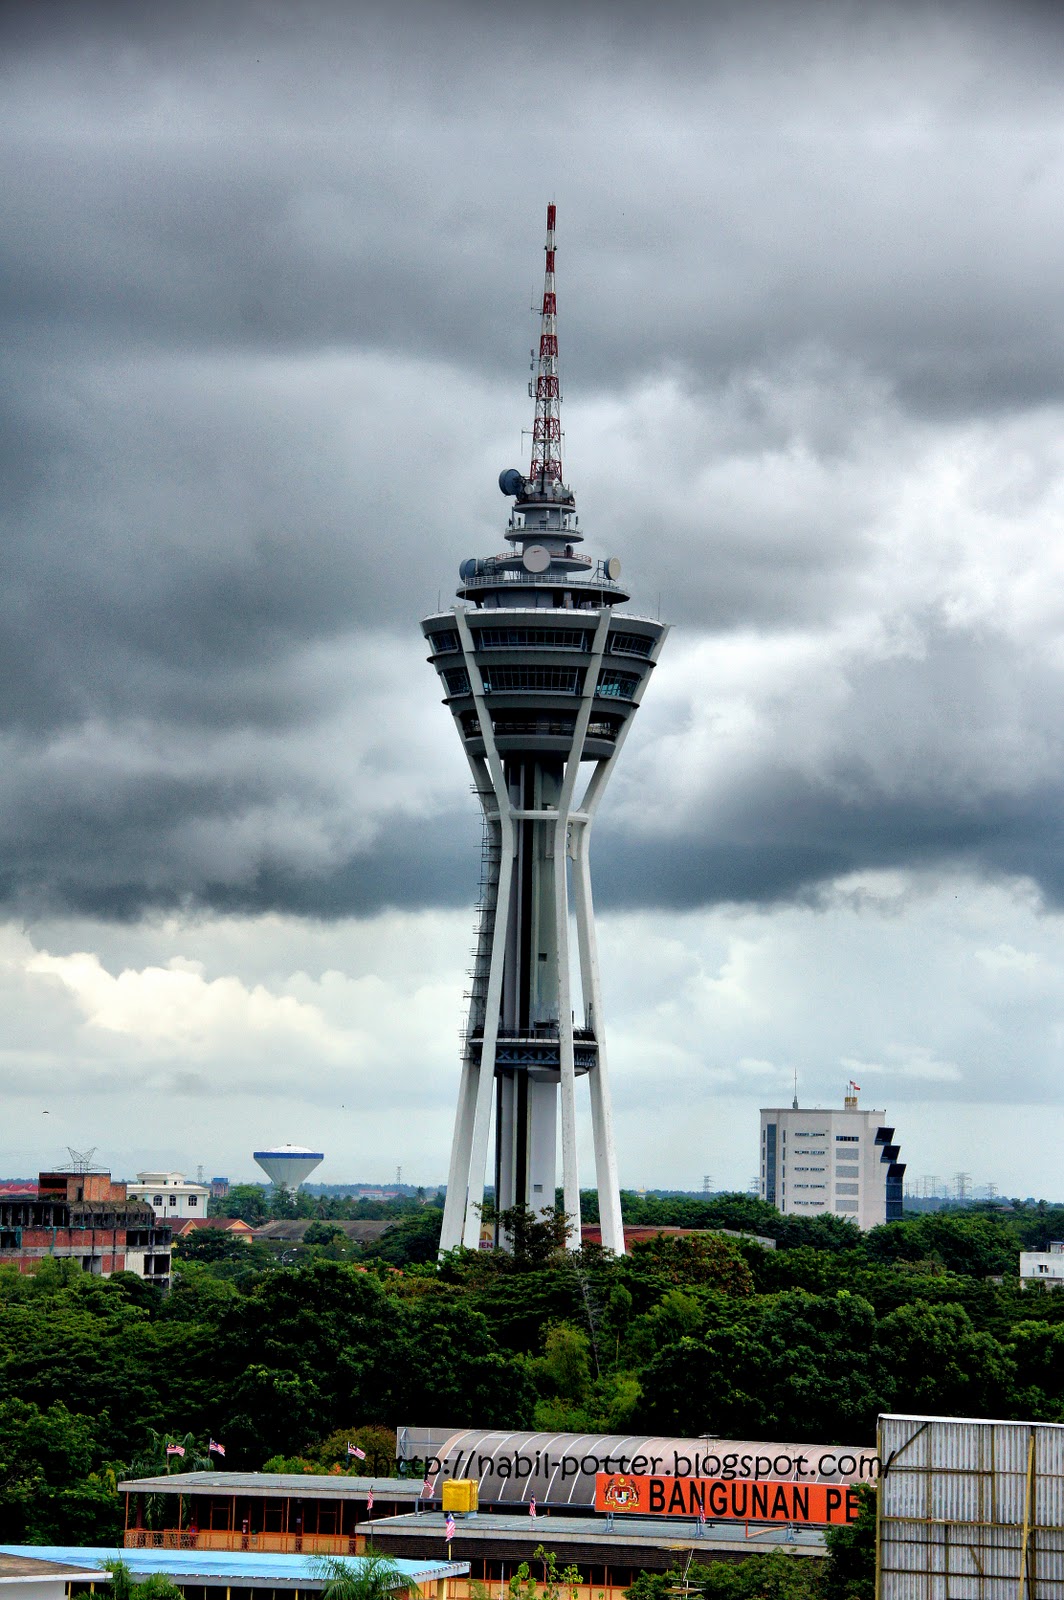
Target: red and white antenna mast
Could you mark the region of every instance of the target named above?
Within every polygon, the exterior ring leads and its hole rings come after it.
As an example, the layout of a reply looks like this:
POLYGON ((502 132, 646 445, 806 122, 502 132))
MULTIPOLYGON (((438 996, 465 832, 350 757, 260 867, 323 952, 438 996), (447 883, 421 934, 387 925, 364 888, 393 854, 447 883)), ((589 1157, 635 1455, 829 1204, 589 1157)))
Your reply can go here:
POLYGON ((547 208, 544 290, 542 304, 538 366, 534 389, 535 405, 531 469, 527 487, 529 492, 554 499, 569 498, 562 479, 560 397, 555 281, 555 238, 556 204, 550 203, 547 208))

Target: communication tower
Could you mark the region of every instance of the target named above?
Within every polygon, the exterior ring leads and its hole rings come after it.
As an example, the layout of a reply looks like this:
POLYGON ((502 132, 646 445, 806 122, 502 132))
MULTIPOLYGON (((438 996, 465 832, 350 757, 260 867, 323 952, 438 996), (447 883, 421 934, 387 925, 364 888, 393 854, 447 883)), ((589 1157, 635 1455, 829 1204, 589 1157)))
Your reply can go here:
POLYGON ((495 1120, 494 1184, 496 1214, 522 1202, 539 1213, 555 1205, 559 1108, 564 1209, 576 1225, 569 1246, 580 1245, 575 1079, 588 1077, 603 1247, 624 1253, 589 865, 589 836, 598 805, 669 628, 658 620, 618 611, 630 596, 620 584, 620 561, 584 555, 574 495, 563 479, 555 276, 555 205, 548 205, 544 287, 535 378, 528 388, 535 405, 530 473, 511 468, 500 475, 501 492, 514 500, 504 553, 462 561, 456 607, 423 619, 422 626, 484 810, 481 896, 440 1250, 479 1244, 492 1112, 495 1120), (570 971, 570 893, 578 946, 579 995, 570 971))
POLYGON ((69 1166, 60 1170, 75 1174, 96 1174, 107 1170, 99 1166, 95 1165, 93 1160, 97 1147, 91 1147, 87 1150, 80 1151, 68 1146, 67 1148, 70 1158, 69 1166))

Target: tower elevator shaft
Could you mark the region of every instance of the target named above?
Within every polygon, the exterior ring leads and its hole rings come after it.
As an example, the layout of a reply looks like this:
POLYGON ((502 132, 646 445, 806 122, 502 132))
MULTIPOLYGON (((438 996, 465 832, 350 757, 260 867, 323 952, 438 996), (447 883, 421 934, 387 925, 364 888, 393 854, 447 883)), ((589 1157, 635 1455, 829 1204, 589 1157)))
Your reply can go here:
MULTIPOLYGON (((560 1034, 557 914, 558 873, 567 871, 564 856, 559 863, 555 853, 556 822, 522 818, 514 823, 514 875, 511 880, 499 1036, 515 1040, 556 1040, 560 1034)), ((498 1071, 496 1099, 496 1157, 495 1188, 497 1213, 521 1203, 540 1211, 554 1205, 557 1164, 557 1109, 560 1072, 530 1063, 498 1071)), ((562 786, 564 762, 558 757, 514 758, 505 763, 506 783, 513 810, 557 812, 562 786)))

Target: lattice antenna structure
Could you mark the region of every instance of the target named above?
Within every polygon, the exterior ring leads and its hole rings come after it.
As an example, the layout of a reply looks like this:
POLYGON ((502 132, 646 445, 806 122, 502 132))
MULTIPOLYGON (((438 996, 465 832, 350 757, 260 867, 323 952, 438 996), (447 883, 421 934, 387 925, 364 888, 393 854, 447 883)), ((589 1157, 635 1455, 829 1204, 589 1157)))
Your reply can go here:
POLYGON ((70 1157, 70 1172, 75 1173, 87 1173, 94 1170, 93 1161, 97 1147, 92 1147, 84 1151, 80 1151, 68 1146, 68 1153, 70 1157))
POLYGON ((557 311, 555 281, 555 240, 556 204, 550 203, 547 208, 544 285, 537 370, 534 385, 530 384, 530 394, 535 398, 535 411, 529 488, 539 495, 560 499, 569 498, 562 477, 562 440, 560 410, 561 398, 558 365, 557 311))

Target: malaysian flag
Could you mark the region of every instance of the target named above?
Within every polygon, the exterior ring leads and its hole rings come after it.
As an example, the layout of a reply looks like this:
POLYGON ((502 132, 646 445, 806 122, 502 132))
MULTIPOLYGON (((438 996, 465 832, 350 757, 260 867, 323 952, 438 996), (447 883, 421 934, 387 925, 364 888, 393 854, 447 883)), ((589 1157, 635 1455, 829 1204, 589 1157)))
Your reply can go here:
POLYGON ((224 1458, 225 1454, 225 1447, 212 1439, 209 1440, 208 1453, 214 1453, 224 1458))
POLYGON ((449 1542, 453 1539, 455 1532, 455 1520, 452 1513, 448 1513, 445 1525, 445 1539, 449 1542))
POLYGON ((537 1514, 536 1505, 536 1501, 533 1496, 529 1501, 529 1511, 530 1519, 533 1523, 536 1519, 537 1514))
POLYGON ((367 1512, 371 1512, 374 1504, 374 1498, 372 1489, 368 1490, 366 1506, 367 1512))
POLYGON ((167 1444, 166 1449, 166 1453, 167 1457, 174 1455, 184 1457, 185 1453, 184 1447, 178 1444, 167 1444))
POLYGON ((699 1512, 699 1522, 700 1528, 704 1528, 706 1521, 706 1517, 704 1507, 700 1505, 699 1512))
POLYGON ((430 1477, 426 1476, 422 1486, 421 1493, 421 1498, 432 1498, 433 1494, 433 1489, 430 1477))
POLYGON ((356 1445, 348 1441, 347 1448, 347 1455, 362 1460, 366 1460, 366 1452, 356 1445))

